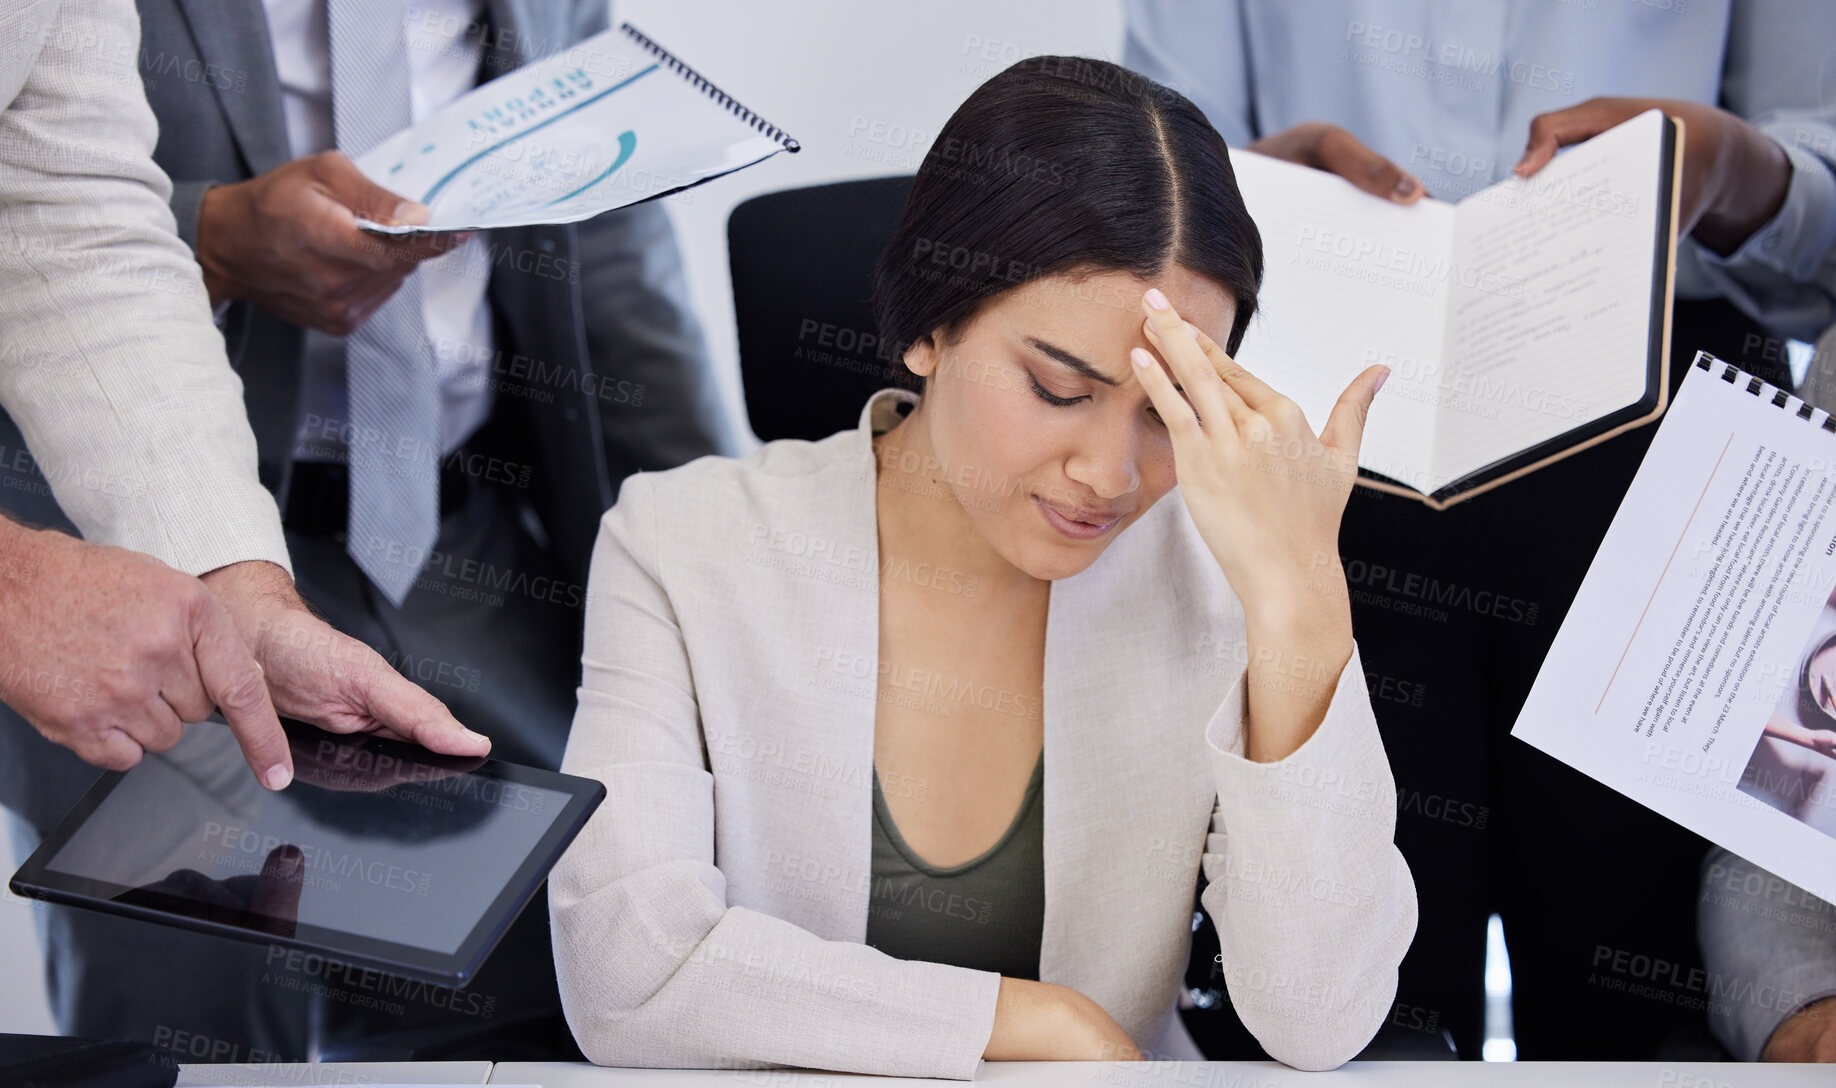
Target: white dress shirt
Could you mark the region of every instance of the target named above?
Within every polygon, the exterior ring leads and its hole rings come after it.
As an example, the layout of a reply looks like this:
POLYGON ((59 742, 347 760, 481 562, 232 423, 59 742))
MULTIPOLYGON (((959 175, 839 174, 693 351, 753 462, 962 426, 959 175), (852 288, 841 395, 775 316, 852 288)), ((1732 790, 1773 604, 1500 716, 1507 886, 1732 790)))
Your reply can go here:
MULTIPOLYGON (((424 262, 413 274, 421 284, 425 329, 430 342, 442 398, 440 437, 443 453, 457 448, 489 415, 492 398, 487 378, 494 346, 490 308, 485 296, 490 269, 485 236, 481 234, 441 257, 424 262)), ((263 0, 269 25, 291 152, 297 159, 334 146, 327 0, 263 0)), ((416 123, 474 87, 480 64, 484 0, 422 0, 403 11, 412 119, 416 123)), ((322 435, 332 428, 307 425, 312 417, 343 422, 348 419, 343 338, 308 329, 304 356, 301 433, 295 455, 304 460, 342 459, 341 451, 329 450, 322 435)))

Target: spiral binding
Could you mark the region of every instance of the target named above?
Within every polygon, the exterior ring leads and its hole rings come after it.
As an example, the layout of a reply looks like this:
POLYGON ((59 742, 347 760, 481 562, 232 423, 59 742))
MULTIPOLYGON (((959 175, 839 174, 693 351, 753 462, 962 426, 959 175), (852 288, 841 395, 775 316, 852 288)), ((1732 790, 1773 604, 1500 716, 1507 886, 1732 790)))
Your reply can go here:
MULTIPOLYGON (((1776 407, 1787 407, 1792 400, 1798 400, 1798 407, 1794 413, 1799 419, 1810 420, 1816 411, 1813 406, 1745 371, 1736 365, 1720 359, 1706 352, 1699 351, 1694 361, 1697 368, 1713 373, 1712 363, 1718 363, 1724 368, 1718 376, 1726 383, 1735 384, 1740 377, 1747 377, 1746 392, 1760 397, 1767 388, 1775 390, 1770 402, 1776 407)), ((1836 417, 1826 413, 1820 424, 1822 429, 1836 434, 1836 417)))
POLYGON ((724 92, 670 52, 628 23, 622 23, 620 29, 640 46, 653 54, 663 63, 756 130, 777 141, 788 151, 794 153, 800 151, 800 144, 781 129, 771 124, 724 92))

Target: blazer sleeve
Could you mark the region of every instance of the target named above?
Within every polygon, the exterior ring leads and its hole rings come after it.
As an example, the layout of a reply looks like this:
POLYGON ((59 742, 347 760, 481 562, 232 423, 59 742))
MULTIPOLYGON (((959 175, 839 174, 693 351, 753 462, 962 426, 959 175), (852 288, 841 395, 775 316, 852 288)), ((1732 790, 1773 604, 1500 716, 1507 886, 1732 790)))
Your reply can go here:
POLYGON ((1234 1009, 1271 1057, 1303 1070, 1331 1070, 1353 1057, 1372 1039, 1394 1002, 1400 961, 1411 943, 1417 920, 1417 896, 1408 866, 1393 842, 1397 794, 1366 689, 1356 643, 1321 723, 1309 739, 1283 760, 1261 764, 1244 758, 1245 675, 1241 671, 1206 729, 1206 742, 1219 796, 1201 863, 1209 882, 1201 898, 1220 935, 1222 971, 1234 1009))
POLYGON ((608 797, 552 872, 549 897, 558 982, 568 1023, 587 1058, 600 1065, 714 1068, 784 1065, 875 1074, 968 1079, 975 1075, 992 1029, 1000 977, 990 972, 891 957, 863 943, 826 940, 783 919, 727 903, 725 879, 714 858, 714 781, 706 758, 690 661, 661 567, 668 549, 657 533, 657 474, 640 472, 624 479, 617 504, 603 517, 590 570, 579 703, 561 769, 604 782, 608 797))
POLYGON ((1738 1061, 1757 1061, 1772 1036, 1787 1018, 1820 999, 1836 996, 1836 933, 1830 929, 1831 904, 1720 847, 1711 847, 1701 866, 1697 918, 1698 938, 1708 975, 1708 993, 1725 1000, 1711 1000, 1709 1018, 1712 1030, 1738 1061))
POLYGON ((63 509, 89 539, 149 553, 185 573, 198 574, 241 560, 267 560, 290 570, 276 505, 257 477, 255 439, 193 256, 174 232, 169 180, 151 159, 157 127, 135 69, 138 20, 132 0, 63 0, 21 91, 0 114, 0 406, 13 416, 63 509))

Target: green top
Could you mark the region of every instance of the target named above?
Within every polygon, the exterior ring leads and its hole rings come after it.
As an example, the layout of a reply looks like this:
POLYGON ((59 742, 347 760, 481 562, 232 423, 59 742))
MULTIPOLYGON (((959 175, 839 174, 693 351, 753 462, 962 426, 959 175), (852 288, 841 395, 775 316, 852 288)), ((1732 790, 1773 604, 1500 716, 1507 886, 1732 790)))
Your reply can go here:
POLYGON ((952 867, 936 867, 911 851, 886 808, 876 767, 873 776, 873 826, 870 901, 866 943, 898 958, 944 963, 1037 980, 1044 910, 1043 851, 1043 751, 1012 823, 997 842, 979 857, 952 867))

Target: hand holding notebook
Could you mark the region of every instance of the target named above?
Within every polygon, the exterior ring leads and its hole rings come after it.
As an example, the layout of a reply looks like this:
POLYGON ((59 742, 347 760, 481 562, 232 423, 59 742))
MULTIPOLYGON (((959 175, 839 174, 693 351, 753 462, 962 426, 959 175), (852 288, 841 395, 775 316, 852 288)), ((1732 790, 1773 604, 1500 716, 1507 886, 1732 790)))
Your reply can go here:
POLYGON ((1368 420, 1360 464, 1369 474, 1359 482, 1443 507, 1658 416, 1665 405, 1680 127, 1653 109, 1570 149, 1530 178, 1510 178, 1453 204, 1428 199, 1404 206, 1363 193, 1339 177, 1251 153, 1233 155, 1237 182, 1263 237, 1266 264, 1258 317, 1239 352, 1243 364, 1299 403, 1317 429, 1351 376, 1376 363, 1393 371, 1368 420))

